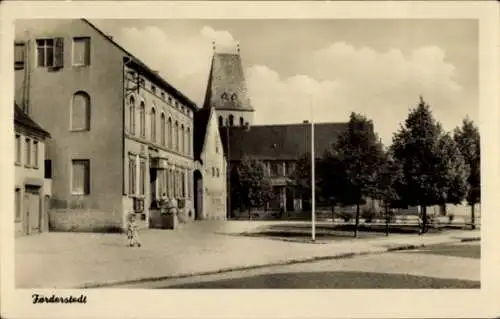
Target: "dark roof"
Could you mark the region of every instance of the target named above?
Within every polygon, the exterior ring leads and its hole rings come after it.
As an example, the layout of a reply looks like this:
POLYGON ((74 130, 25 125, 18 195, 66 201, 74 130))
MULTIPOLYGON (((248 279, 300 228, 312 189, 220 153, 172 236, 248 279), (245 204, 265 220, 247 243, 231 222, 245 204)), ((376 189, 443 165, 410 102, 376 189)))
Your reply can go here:
POLYGON ((33 120, 15 103, 14 104, 14 121, 15 125, 19 125, 22 126, 31 131, 42 135, 47 138, 51 135, 38 124, 33 120))
POLYGON ((253 111, 247 91, 247 87, 244 72, 240 55, 235 53, 215 53, 212 60, 208 81, 204 104, 204 108, 213 107, 216 109, 237 110, 244 110, 253 111))
POLYGON ((201 160, 201 154, 206 136, 206 133, 211 111, 213 109, 208 108, 204 109, 200 109, 194 113, 194 131, 193 135, 194 141, 193 146, 194 150, 194 156, 196 160, 201 160))
MULTIPOLYGON (((223 142, 225 153, 229 155, 230 160, 239 160, 245 155, 264 160, 280 159, 283 160, 296 160, 303 154, 311 151, 311 125, 302 123, 300 124, 272 125, 252 126, 247 130, 238 127, 228 128, 220 128, 221 138, 223 142), (227 147, 228 136, 229 134, 229 153, 227 147)), ((315 123, 315 155, 319 157, 335 142, 339 135, 347 129, 349 123, 315 123)))
POLYGON ((159 85, 164 87, 165 89, 182 103, 191 108, 195 111, 200 108, 194 102, 173 86, 162 77, 155 71, 150 68, 145 63, 128 51, 107 35, 96 26, 88 20, 83 18, 82 20, 98 33, 106 39, 112 44, 122 51, 131 58, 135 66, 139 68, 151 78, 159 85))

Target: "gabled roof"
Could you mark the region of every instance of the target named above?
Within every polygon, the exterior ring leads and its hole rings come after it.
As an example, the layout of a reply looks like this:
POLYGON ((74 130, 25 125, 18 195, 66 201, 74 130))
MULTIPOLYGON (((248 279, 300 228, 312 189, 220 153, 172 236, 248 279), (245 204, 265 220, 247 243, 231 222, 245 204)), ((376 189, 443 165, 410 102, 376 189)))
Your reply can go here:
POLYGON ((215 53, 212 60, 204 103, 204 108, 215 107, 215 109, 238 110, 242 110, 253 111, 249 97, 248 97, 246 81, 240 55, 236 53, 215 53))
MULTIPOLYGON (((225 152, 230 160, 239 160, 245 155, 259 159, 266 160, 296 160, 302 155, 311 151, 311 124, 300 123, 302 124, 270 125, 252 126, 247 130, 237 127, 227 128, 223 127, 219 128, 224 147, 225 152)), ((348 123, 315 123, 315 153, 317 157, 322 156, 327 149, 334 143, 340 134, 348 129, 348 123)))
POLYGON ((200 108, 194 102, 173 86, 162 77, 158 73, 153 70, 145 63, 120 45, 87 19, 83 18, 81 20, 95 30, 98 34, 102 35, 105 39, 120 50, 125 54, 130 57, 136 66, 138 67, 157 83, 165 88, 176 98, 182 103, 191 108, 195 111, 200 108))
POLYGON ((33 120, 15 103, 14 104, 14 121, 15 125, 17 125, 21 126, 30 131, 41 135, 46 138, 50 138, 50 134, 45 130, 38 124, 33 120))
POLYGON ((195 160, 201 161, 201 154, 203 150, 203 146, 206 138, 206 134, 209 121, 212 110, 211 108, 205 108, 199 110, 194 113, 194 131, 193 136, 194 140, 193 145, 194 156, 195 160))

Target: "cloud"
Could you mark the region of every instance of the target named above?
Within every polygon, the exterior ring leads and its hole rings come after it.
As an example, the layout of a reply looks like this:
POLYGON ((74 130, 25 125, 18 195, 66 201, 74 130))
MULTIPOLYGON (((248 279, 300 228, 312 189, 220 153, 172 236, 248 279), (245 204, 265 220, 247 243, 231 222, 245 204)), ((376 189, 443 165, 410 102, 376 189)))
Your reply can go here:
MULTIPOLYGON (((433 108, 434 115, 444 124, 446 129, 453 129, 472 107, 465 103, 464 90, 455 79, 456 67, 446 60, 446 53, 438 46, 421 47, 405 53, 395 47, 382 53, 369 47, 356 47, 346 42, 334 42, 306 55, 298 55, 293 66, 302 73, 284 78, 275 70, 264 64, 250 66, 246 71, 249 94, 256 112, 256 124, 286 123, 301 122, 310 117, 310 104, 314 106, 315 120, 335 122, 346 121, 351 111, 362 113, 374 120, 376 130, 386 143, 390 142, 392 134, 406 118, 409 108, 416 104, 420 94, 433 108)), ((150 27, 142 29, 126 28, 117 36, 117 40, 153 68, 159 70, 162 76, 200 105, 204 98, 212 51, 212 41, 216 41, 218 50, 234 49, 235 40, 229 31, 216 30, 209 26, 203 26, 198 33, 177 38, 156 27, 150 27)))

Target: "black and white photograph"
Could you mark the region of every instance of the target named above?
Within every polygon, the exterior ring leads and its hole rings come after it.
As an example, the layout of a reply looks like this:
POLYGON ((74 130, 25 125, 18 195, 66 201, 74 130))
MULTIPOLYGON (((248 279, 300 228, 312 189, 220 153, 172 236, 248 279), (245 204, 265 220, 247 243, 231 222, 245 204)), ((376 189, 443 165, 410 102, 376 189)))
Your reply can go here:
MULTIPOLYGON (((9 275, 13 290, 30 292, 15 304, 55 306, 88 307, 101 290, 109 294, 156 294, 160 296, 189 293, 234 298, 241 293, 279 294, 287 291, 342 294, 360 290, 395 292, 390 303, 393 307, 399 290, 409 294, 435 290, 441 295, 461 291, 492 307, 491 297, 483 295, 487 273, 499 265, 482 268, 493 245, 485 242, 485 229, 494 234, 495 197, 498 174, 498 78, 498 31, 492 32, 484 20, 499 22, 486 14, 487 6, 448 2, 450 12, 460 9, 461 14, 445 16, 446 1, 434 15, 432 4, 410 15, 411 1, 398 7, 402 15, 390 14, 325 17, 325 10, 333 12, 334 4, 323 8, 305 4, 308 13, 299 14, 290 7, 273 17, 261 3, 249 9, 228 1, 226 13, 205 8, 157 1, 148 9, 123 5, 107 6, 108 14, 88 14, 89 8, 56 15, 57 10, 31 18, 21 4, 19 15, 2 24, 2 43, 12 48, 2 59, 4 90, 4 125, 11 127, 1 135, 10 151, 2 155, 9 178, 2 182, 2 197, 12 205, 2 216, 9 224, 9 259, 13 273, 9 275)), ((200 304, 183 302, 191 317, 203 315, 200 304)), ((253 297, 246 297, 245 315, 252 314, 253 297)))

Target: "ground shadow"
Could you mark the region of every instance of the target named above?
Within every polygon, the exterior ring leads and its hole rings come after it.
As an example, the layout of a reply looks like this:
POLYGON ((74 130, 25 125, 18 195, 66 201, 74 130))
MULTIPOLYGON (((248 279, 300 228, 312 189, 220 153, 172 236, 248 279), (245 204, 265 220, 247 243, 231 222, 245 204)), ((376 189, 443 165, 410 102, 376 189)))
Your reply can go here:
POLYGON ((339 272, 310 272, 288 273, 269 274, 227 279, 205 282, 193 283, 164 287, 170 289, 221 289, 225 288, 232 289, 338 289, 436 289, 440 288, 455 289, 480 289, 480 281, 473 281, 450 279, 445 279, 404 274, 395 274, 364 272, 357 272, 341 271, 339 272))

